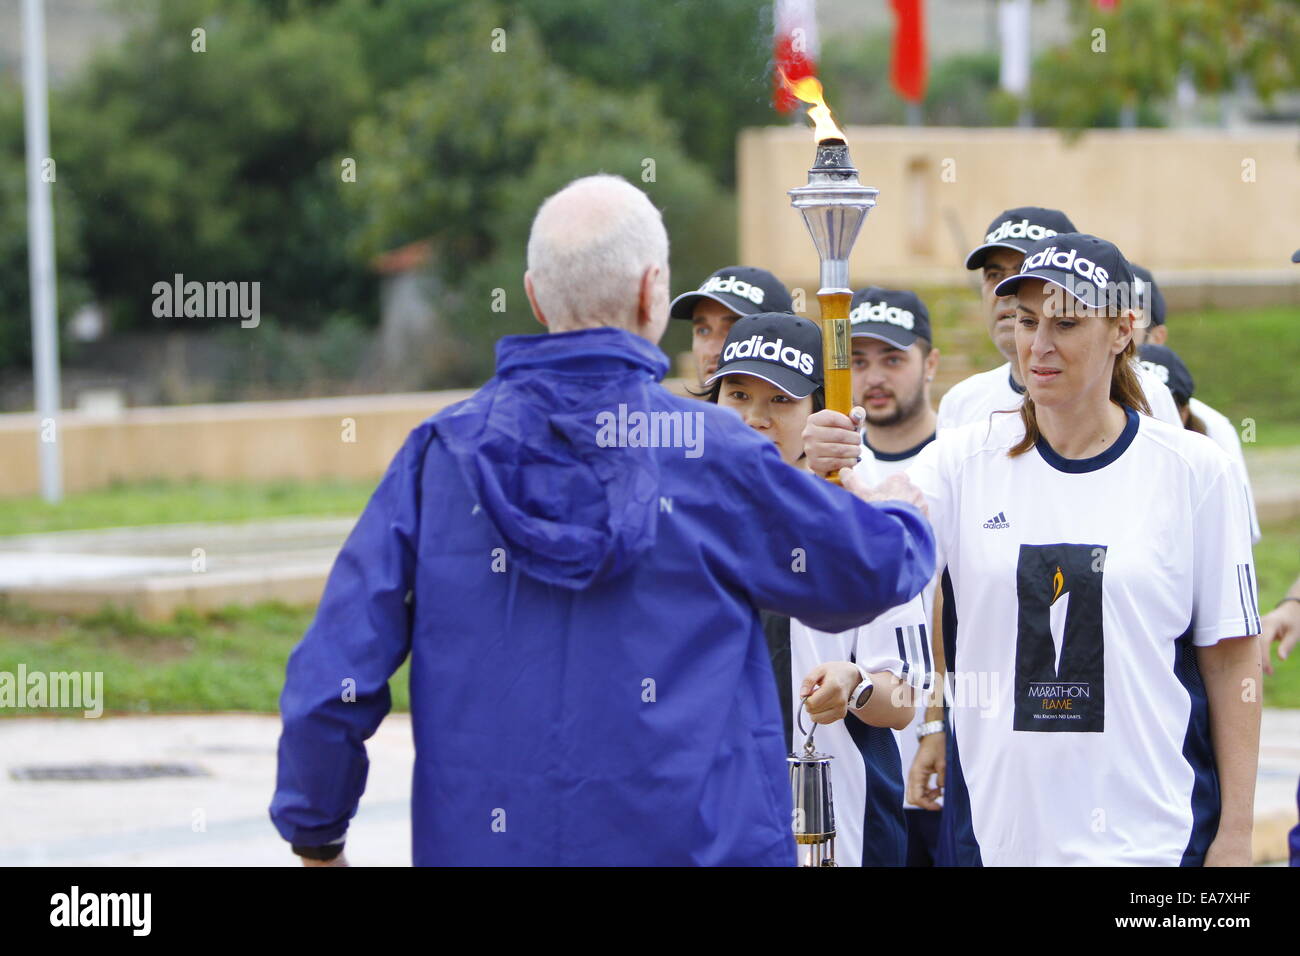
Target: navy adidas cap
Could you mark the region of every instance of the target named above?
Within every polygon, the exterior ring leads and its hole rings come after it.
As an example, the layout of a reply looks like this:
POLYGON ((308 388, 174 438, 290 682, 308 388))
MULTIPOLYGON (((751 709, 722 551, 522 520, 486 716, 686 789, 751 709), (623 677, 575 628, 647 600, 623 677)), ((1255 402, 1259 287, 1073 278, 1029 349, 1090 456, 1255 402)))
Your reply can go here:
POLYGON ((1135 279, 1128 261, 1114 244, 1094 236, 1080 233, 1064 233, 1040 240, 1029 247, 1019 273, 1002 280, 993 291, 998 296, 1012 295, 1024 279, 1039 279, 1061 288, 1086 307, 1094 309, 1106 307, 1123 309, 1138 305, 1135 279))
POLYGON ((1036 241, 1063 233, 1075 233, 1077 229, 1067 216, 1059 210, 1040 207, 1018 207, 1003 212, 990 223, 982 244, 973 250, 966 259, 966 269, 975 270, 982 268, 989 249, 1006 248, 1024 253, 1036 241))
POLYGON ((1298 250, 1292 254, 1291 261, 1294 263, 1300 263, 1300 250, 1298 250))
POLYGON ((702 298, 716 301, 739 315, 745 315, 763 312, 793 312, 792 297, 782 282, 771 272, 760 268, 743 266, 728 266, 713 272, 696 290, 678 295, 670 305, 670 317, 691 320, 695 304, 702 298))
POLYGON ((1164 298, 1150 271, 1143 267, 1136 264, 1130 264, 1131 269, 1137 281, 1136 286, 1138 306, 1145 310, 1147 319, 1152 327, 1164 325, 1166 321, 1166 308, 1164 298))
POLYGON ((735 374, 749 374, 761 378, 795 398, 804 398, 823 385, 822 364, 822 340, 818 323, 791 313, 765 312, 739 318, 732 326, 720 355, 718 368, 703 384, 711 385, 725 376, 735 374))
POLYGON ((872 337, 886 342, 900 349, 909 348, 918 338, 932 342, 928 310, 919 297, 911 291, 886 289, 873 286, 855 292, 850 305, 851 335, 872 337))
POLYGON ((1141 363, 1166 385, 1175 398, 1177 405, 1184 405, 1194 394, 1194 381, 1189 370, 1179 356, 1168 347, 1147 342, 1138 348, 1138 357, 1141 363))

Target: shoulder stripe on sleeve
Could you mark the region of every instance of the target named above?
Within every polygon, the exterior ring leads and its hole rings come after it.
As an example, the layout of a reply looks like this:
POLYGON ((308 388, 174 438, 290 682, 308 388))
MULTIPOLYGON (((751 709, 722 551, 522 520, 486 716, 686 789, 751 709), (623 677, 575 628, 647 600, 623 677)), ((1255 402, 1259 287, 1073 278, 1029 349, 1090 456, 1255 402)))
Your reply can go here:
POLYGON ((1243 568, 1242 564, 1237 564, 1236 569, 1239 591, 1239 599, 1241 607, 1245 629, 1244 633, 1251 633, 1251 624, 1249 612, 1247 611, 1246 604, 1243 568))
POLYGON ((925 623, 918 626, 919 628, 925 670, 927 677, 927 686, 929 681, 929 676, 933 670, 931 655, 930 641, 925 623))
POLYGON ((1250 602, 1254 620, 1253 633, 1261 632, 1262 628, 1257 605, 1257 594, 1253 577, 1253 572, 1250 563, 1246 563, 1244 566, 1247 580, 1247 597, 1250 602))

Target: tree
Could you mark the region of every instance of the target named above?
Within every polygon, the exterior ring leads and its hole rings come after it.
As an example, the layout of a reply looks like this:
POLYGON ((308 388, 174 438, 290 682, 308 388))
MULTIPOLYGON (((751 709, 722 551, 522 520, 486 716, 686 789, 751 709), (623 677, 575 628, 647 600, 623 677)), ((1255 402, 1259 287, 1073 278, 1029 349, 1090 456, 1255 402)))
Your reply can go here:
POLYGON ((382 98, 376 114, 360 122, 353 137, 359 168, 372 171, 351 195, 359 221, 355 250, 364 257, 415 239, 433 238, 443 282, 454 292, 443 305, 465 351, 458 370, 461 381, 476 381, 491 367, 491 343, 504 332, 535 331, 522 290, 525 245, 531 218, 542 198, 575 177, 601 171, 619 174, 645 190, 665 213, 677 272, 674 287, 701 278, 734 253, 732 201, 678 145, 675 126, 658 112, 654 96, 606 91, 559 68, 547 55, 540 32, 522 15, 507 20, 500 10, 480 5, 462 32, 445 31, 429 46, 429 71, 382 98), (489 306, 494 289, 506 290, 507 311, 495 314, 489 306), (492 29, 505 29, 506 50, 492 50, 492 29))
POLYGON ((355 43, 345 34, 321 29, 308 17, 278 19, 252 5, 168 0, 140 19, 121 45, 97 59, 52 110, 61 181, 74 191, 82 210, 89 282, 111 309, 119 327, 151 324, 152 285, 179 273, 200 281, 261 281, 263 310, 296 322, 314 322, 333 309, 374 313, 367 277, 349 258, 347 244, 351 226, 339 167, 352 123, 371 98, 355 43), (193 29, 205 30, 200 53, 193 29))
POLYGON ((1161 105, 1171 97, 1181 74, 1188 76, 1198 90, 1212 95, 1247 83, 1267 103, 1280 91, 1300 86, 1300 17, 1292 0, 1128 0, 1108 10, 1098 10, 1090 0, 1071 0, 1075 35, 1068 44, 1043 52, 1036 62, 1030 100, 1035 115, 1044 123, 1074 129, 1116 124, 1122 112, 1138 118, 1139 122, 1157 123, 1161 105))

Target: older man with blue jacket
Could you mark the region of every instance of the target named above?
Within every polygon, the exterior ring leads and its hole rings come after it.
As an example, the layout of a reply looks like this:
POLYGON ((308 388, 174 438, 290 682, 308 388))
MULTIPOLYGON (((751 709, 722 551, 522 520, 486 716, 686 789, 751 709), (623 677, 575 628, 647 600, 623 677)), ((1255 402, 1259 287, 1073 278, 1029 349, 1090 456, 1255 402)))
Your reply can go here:
POLYGON ((497 347, 497 374, 471 398, 431 417, 409 434, 335 562, 314 622, 291 656, 281 703, 283 726, 272 821, 306 863, 336 865, 368 774, 365 744, 391 706, 387 681, 409 654, 414 737, 413 858, 416 865, 792 865, 795 859, 782 721, 758 610, 778 611, 831 634, 851 628, 918 594, 934 570, 929 524, 909 503, 865 500, 794 468, 730 410, 672 395, 658 384, 669 364, 656 345, 668 320, 668 242, 660 216, 642 192, 614 176, 577 180, 542 204, 531 229, 525 284, 531 307, 550 334, 505 337, 497 347))

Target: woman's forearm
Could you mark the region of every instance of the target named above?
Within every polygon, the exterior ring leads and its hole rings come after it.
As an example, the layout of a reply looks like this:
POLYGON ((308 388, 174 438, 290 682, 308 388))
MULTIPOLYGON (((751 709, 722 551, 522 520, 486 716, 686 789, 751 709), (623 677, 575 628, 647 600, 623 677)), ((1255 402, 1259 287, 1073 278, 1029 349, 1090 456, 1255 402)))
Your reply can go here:
POLYGON ((1249 835, 1252 826, 1255 783, 1257 774, 1261 707, 1260 703, 1261 671, 1259 658, 1253 638, 1239 638, 1221 641, 1213 646, 1197 648, 1198 663, 1207 694, 1212 740, 1221 793, 1220 833, 1231 832, 1249 835))
POLYGON ((848 712, 867 725, 903 730, 911 723, 915 713, 914 694, 911 686, 888 671, 870 674, 874 688, 871 698, 859 711, 848 712))

